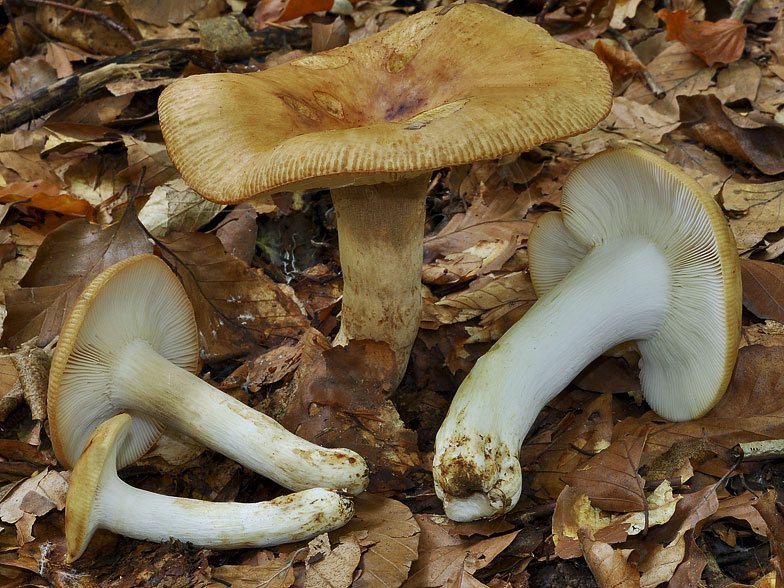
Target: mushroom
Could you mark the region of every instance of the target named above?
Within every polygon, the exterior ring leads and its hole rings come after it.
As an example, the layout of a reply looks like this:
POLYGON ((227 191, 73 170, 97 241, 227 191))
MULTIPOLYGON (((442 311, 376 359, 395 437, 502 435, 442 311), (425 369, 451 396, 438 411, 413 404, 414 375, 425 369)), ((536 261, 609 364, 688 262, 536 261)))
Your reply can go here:
POLYGON ((208 200, 229 204, 285 191, 330 188, 336 213, 344 284, 340 330, 333 343, 343 345, 354 338, 387 342, 396 356, 398 375, 402 378, 421 318, 421 276, 425 201, 432 170, 522 152, 540 144, 589 130, 608 114, 611 104, 611 83, 605 66, 590 52, 559 43, 540 27, 482 4, 471 3, 419 12, 382 32, 338 48, 252 74, 204 74, 179 80, 164 90, 159 101, 160 122, 169 155, 187 183, 208 200))
POLYGON ((723 395, 734 367, 740 335, 741 293, 739 262, 733 237, 718 205, 696 182, 669 163, 639 148, 622 148, 598 154, 575 168, 564 183, 561 212, 546 213, 538 220, 528 241, 530 273, 540 300, 480 358, 460 386, 436 438, 434 466, 435 489, 449 517, 460 522, 498 515, 514 507, 521 493, 521 471, 518 457, 522 442, 540 410, 595 358, 621 342, 635 341, 641 354, 640 378, 646 400, 661 417, 678 422, 703 416, 723 395))
POLYGON ((226 549, 249 547, 264 547, 308 539, 340 527, 351 519, 354 510, 351 500, 335 492, 320 488, 308 489, 265 502, 253 503, 213 502, 158 494, 133 487, 121 480, 117 473, 117 457, 132 428, 132 416, 123 413, 110 418, 94 430, 70 477, 65 510, 66 562, 71 563, 82 555, 96 530, 102 528, 131 538, 160 542, 173 538, 209 548, 226 549))
POLYGON ((362 457, 347 449, 325 449, 294 435, 273 419, 208 384, 194 374, 199 362, 198 332, 193 309, 179 280, 162 260, 152 255, 137 255, 114 264, 96 277, 80 296, 62 330, 51 364, 48 398, 48 412, 52 444, 59 461, 68 468, 76 462, 93 430, 102 422, 123 411, 134 415, 129 438, 118 453, 119 468, 134 462, 154 444, 165 424, 292 490, 318 487, 337 489, 356 495, 363 491, 368 481, 368 469, 362 457))

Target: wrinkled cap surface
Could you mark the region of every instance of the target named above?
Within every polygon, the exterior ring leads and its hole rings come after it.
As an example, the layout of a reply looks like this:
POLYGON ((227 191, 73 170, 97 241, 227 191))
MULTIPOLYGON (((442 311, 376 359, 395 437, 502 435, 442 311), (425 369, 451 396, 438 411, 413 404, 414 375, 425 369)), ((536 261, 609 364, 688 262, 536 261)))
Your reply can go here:
POLYGON ((115 416, 101 424, 90 436, 83 452, 73 469, 70 479, 66 502, 66 536, 67 558, 70 563, 82 555, 99 524, 100 512, 100 491, 106 476, 116 476, 117 465, 116 460, 118 451, 127 437, 132 420, 130 415, 122 413, 115 416))
POLYGON ((592 52, 559 43, 540 27, 489 7, 472 3, 418 13, 382 32, 346 46, 296 60, 261 72, 249 74, 206 74, 179 80, 163 91, 159 103, 160 122, 170 157, 186 181, 206 199, 228 204, 279 191, 389 182, 443 167, 525 151, 544 142, 571 136, 592 128, 608 114, 611 104, 611 84, 606 68, 592 52))
MULTIPOLYGON (((90 434, 101 423, 122 411, 112 398, 113 368, 122 360, 126 344, 142 338, 156 351, 176 365, 192 372, 197 371, 199 357, 198 332, 192 307, 179 280, 162 260, 153 255, 138 255, 118 262, 99 274, 81 294, 61 331, 51 365, 48 396, 48 413, 53 447, 60 463, 69 468, 75 464, 90 434)), ((163 431, 163 426, 145 415, 135 414, 128 441, 118 455, 118 467, 123 467, 141 457, 154 443, 163 431)))
POLYGON ((561 213, 548 213, 540 217, 529 238, 529 268, 536 292, 540 296, 555 287, 591 249, 614 239, 641 236, 654 242, 670 267, 672 280, 668 310, 661 327, 653 338, 636 342, 642 355, 641 382, 646 399, 653 410, 665 418, 678 421, 696 418, 704 414, 718 401, 728 385, 737 353, 740 334, 741 308, 740 266, 734 239, 719 206, 697 183, 677 168, 660 158, 639 148, 622 148, 601 153, 576 167, 564 182, 561 213))

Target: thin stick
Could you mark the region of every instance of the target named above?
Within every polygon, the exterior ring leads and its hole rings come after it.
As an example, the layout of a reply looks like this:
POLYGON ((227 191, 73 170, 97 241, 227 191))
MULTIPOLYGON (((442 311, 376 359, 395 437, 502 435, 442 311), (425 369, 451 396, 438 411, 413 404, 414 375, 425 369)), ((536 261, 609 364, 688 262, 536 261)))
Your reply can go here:
POLYGON ((63 3, 52 0, 26 0, 35 4, 46 5, 66 10, 83 14, 98 19, 106 26, 115 30, 122 34, 126 39, 132 43, 137 41, 126 28, 107 15, 100 12, 63 3))
MULTIPOLYGON (((661 98, 665 96, 666 92, 656 81, 647 69, 641 72, 647 84, 656 98, 661 98)), ((619 43, 624 50, 632 54, 639 60, 639 58, 626 37, 614 28, 608 27, 607 32, 611 34, 619 43)))
POLYGON ((742 22, 755 3, 755 0, 741 0, 736 6, 730 16, 731 18, 738 20, 742 22))
POLYGON ((734 458, 744 462, 751 461, 759 461, 777 459, 784 457, 784 439, 775 439, 771 440, 741 443, 734 446, 730 451, 730 455, 734 458))

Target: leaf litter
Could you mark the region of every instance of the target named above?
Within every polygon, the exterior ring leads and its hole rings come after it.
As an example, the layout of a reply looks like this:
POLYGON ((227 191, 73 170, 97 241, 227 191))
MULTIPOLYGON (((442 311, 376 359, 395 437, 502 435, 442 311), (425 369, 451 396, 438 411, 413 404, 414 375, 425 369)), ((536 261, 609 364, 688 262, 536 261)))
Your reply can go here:
MULTIPOLYGON (((436 172, 428 199, 423 275, 423 322, 409 369, 399 390, 393 393, 391 352, 383 345, 362 341, 337 349, 328 344, 340 325, 341 279, 333 208, 326 193, 287 194, 270 203, 222 208, 203 201, 183 183, 167 156, 155 115, 160 89, 184 75, 207 71, 252 71, 361 38, 442 0, 410 4, 356 2, 343 17, 329 12, 334 3, 204 1, 82 3, 73 12, 46 2, 8 5, 1 57, 0 104, 13 107, 38 88, 49 88, 147 44, 177 49, 155 65, 133 65, 129 76, 113 78, 76 101, 69 99, 12 125, 6 110, 0 144, 0 274, 4 302, 0 378, 0 481, 0 577, 3 583, 38 585, 132 586, 158 579, 167 586, 522 588, 528 586, 771 585, 781 579, 783 470, 777 461, 733 464, 728 451, 739 442, 784 438, 784 273, 784 215, 782 211, 784 95, 784 9, 779 0, 756 0, 743 18, 733 18, 731 5, 714 0, 497 3, 507 11, 532 18, 561 40, 595 51, 613 72, 615 101, 611 115, 591 132, 513 157, 436 172), (435 433, 459 382, 482 353, 525 313, 536 298, 527 271, 527 237, 540 213, 559 208, 562 180, 575 165, 597 151, 625 144, 643 145, 685 169, 723 206, 743 260, 744 320, 742 347, 729 391, 709 415, 688 423, 667 423, 645 408, 639 393, 636 352, 631 348, 594 362, 541 413, 521 453, 525 485, 519 507, 495 521, 461 524, 447 521, 433 492, 430 464, 435 433), (65 563, 62 508, 67 475, 56 463, 46 432, 44 405, 48 353, 76 296, 96 274, 118 260, 142 252, 163 256, 181 279, 196 310, 205 378, 320 444, 354 447, 372 466, 372 491, 356 499, 356 516, 344 528, 305 544, 219 553, 171 542, 159 546, 102 533, 75 567, 65 563), (728 554, 735 548, 750 554, 742 567, 728 554), (562 559, 580 563, 567 573, 562 559)), ((274 485, 209 452, 196 449, 179 466, 151 458, 122 474, 148 490, 214 499, 264 500, 280 492, 274 485)))

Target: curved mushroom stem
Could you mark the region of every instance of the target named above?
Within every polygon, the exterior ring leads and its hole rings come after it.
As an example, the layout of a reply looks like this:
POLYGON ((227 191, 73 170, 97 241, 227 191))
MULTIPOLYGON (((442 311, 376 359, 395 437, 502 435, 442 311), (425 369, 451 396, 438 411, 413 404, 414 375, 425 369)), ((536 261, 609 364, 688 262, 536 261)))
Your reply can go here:
POLYGON ((173 538, 209 548, 228 549, 251 547, 264 547, 308 539, 338 528, 348 522, 353 514, 353 507, 350 499, 328 490, 316 488, 285 495, 266 502, 251 503, 217 502, 167 496, 132 487, 118 477, 113 469, 101 482, 96 528, 103 528, 134 539, 163 542, 173 538))
POLYGON ((458 389, 436 439, 434 466, 435 489, 450 519, 464 521, 500 515, 516 505, 521 492, 521 471, 518 457, 523 440, 541 409, 551 400, 587 365, 602 353, 621 342, 645 338, 657 332, 664 319, 671 290, 671 271, 663 255, 653 243, 641 238, 630 238, 598 246, 588 253, 566 278, 544 296, 479 360, 458 389))
POLYGON ((215 388, 184 369, 178 367, 160 355, 145 341, 137 338, 116 355, 112 390, 115 407, 119 410, 146 414, 175 429, 184 432, 201 443, 292 490, 300 490, 317 487, 334 489, 357 495, 366 488, 368 481, 368 468, 362 457, 350 450, 324 448, 296 436, 271 418, 215 388))
POLYGON ((334 341, 335 345, 345 345, 351 339, 365 339, 387 342, 395 355, 398 369, 398 383, 402 379, 420 323, 422 307, 421 286, 425 202, 430 173, 395 183, 332 188, 332 196, 337 216, 340 253, 344 282, 340 330, 334 341))

